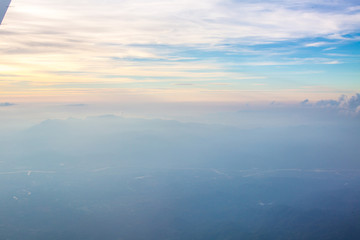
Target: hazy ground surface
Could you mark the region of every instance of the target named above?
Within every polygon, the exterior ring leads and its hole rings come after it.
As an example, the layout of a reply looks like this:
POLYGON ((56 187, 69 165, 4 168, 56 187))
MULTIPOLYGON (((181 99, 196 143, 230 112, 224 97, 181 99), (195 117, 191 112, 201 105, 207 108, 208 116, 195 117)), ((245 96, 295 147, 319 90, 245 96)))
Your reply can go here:
POLYGON ((112 116, 81 119, 48 120, 25 130, 7 136, 1 140, 0 203, 0 239, 205 239, 357 239, 360 235, 359 225, 360 219, 360 151, 358 147, 360 135, 357 123, 274 127, 247 129, 230 126, 159 120, 131 119, 112 116))

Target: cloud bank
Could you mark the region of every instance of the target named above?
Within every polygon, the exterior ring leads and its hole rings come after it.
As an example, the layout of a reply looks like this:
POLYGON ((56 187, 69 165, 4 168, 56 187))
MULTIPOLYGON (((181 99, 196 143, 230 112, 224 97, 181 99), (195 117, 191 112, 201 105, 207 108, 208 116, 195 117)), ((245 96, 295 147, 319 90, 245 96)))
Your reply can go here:
POLYGON ((330 108, 334 108, 346 113, 360 114, 360 94, 358 93, 355 95, 350 97, 343 95, 337 100, 322 100, 315 103, 316 106, 321 107, 330 108))

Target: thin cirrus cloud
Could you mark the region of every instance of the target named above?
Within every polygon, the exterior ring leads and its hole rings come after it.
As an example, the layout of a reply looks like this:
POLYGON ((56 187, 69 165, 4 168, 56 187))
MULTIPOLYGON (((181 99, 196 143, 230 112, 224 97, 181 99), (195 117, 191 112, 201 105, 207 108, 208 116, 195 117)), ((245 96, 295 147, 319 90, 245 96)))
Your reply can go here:
POLYGON ((326 42, 316 42, 312 43, 309 43, 304 46, 308 47, 318 47, 323 46, 329 44, 326 42))
MULTIPOLYGON (((351 1, 297 1, 293 0, 273 1, 256 1, 214 0, 192 1, 164 0, 146 1, 142 0, 122 1, 109 0, 100 2, 93 0, 76 2, 72 1, 18 0, 7 16, 6 23, 0 30, 1 41, 0 50, 1 80, 11 81, 18 87, 16 91, 8 84, 2 87, 2 93, 14 97, 18 96, 15 92, 44 94, 51 86, 63 93, 68 92, 70 86, 74 88, 74 93, 82 92, 90 98, 86 93, 97 87, 97 92, 107 89, 128 89, 132 92, 151 92, 151 89, 165 89, 172 88, 176 92, 180 82, 194 85, 199 82, 207 82, 209 86, 218 86, 218 91, 228 91, 230 86, 222 83, 229 83, 234 91, 252 90, 256 78, 268 79, 267 90, 284 91, 290 87, 298 89, 308 85, 307 80, 279 77, 283 71, 303 71, 296 67, 313 65, 307 71, 323 71, 322 80, 334 75, 326 71, 326 65, 342 65, 348 63, 341 54, 341 46, 353 43, 357 38, 360 16, 356 3, 351 1), (326 55, 320 51, 330 46, 333 55, 326 55), (25 78, 30 84, 21 85, 25 78), (127 76, 125 77, 103 77, 105 76, 127 76), (216 72, 208 71, 215 68, 216 72)), ((352 78, 340 81, 323 81, 316 84, 346 90, 359 88, 352 78)), ((263 99, 259 93, 258 99, 263 99)), ((165 98, 170 99, 167 93, 165 98)))
MULTIPOLYGON (((71 1, 51 2, 45 2, 41 0, 30 1, 17 3, 21 8, 17 10, 18 21, 33 19, 34 23, 25 24, 33 28, 27 31, 53 35, 64 34, 68 37, 74 37, 85 42, 92 40, 111 43, 132 44, 211 44, 244 42, 249 44, 309 37, 332 37, 351 33, 359 28, 360 13, 334 10, 322 11, 327 6, 324 1, 317 4, 324 4, 323 8, 314 9, 310 3, 304 3, 299 6, 295 1, 246 2, 209 0, 196 2, 190 1, 169 1, 159 0, 150 2, 141 0, 127 1, 89 1, 75 2, 71 1), (47 22, 39 24, 40 20, 46 18, 47 22), (47 25, 53 25, 54 28, 46 29, 47 25), (85 37, 91 37, 88 41, 85 37)), ((65 44, 66 42, 57 43, 52 41, 54 47, 65 44)))

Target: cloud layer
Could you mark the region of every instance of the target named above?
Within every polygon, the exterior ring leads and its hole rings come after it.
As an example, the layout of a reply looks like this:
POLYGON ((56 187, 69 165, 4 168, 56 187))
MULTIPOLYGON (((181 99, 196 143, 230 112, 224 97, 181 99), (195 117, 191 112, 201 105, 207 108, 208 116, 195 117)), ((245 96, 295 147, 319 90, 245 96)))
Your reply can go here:
POLYGON ((1 95, 8 101, 22 101, 31 97, 33 101, 58 101, 64 99, 81 102, 99 99, 120 100, 119 96, 135 96, 143 101, 149 97, 161 101, 243 101, 251 96, 256 101, 269 100, 301 100, 306 92, 319 99, 337 96, 340 90, 343 94, 353 93, 360 87, 355 83, 356 75, 350 73, 346 79, 340 78, 344 70, 339 65, 349 66, 350 72, 356 73, 354 65, 358 63, 357 53, 358 47, 353 45, 358 39, 360 12, 357 3, 352 1, 265 1, 206 0, 198 1, 161 0, 149 1, 140 0, 126 1, 72 1, 18 0, 8 13, 5 24, 1 26, 0 65, 1 95))

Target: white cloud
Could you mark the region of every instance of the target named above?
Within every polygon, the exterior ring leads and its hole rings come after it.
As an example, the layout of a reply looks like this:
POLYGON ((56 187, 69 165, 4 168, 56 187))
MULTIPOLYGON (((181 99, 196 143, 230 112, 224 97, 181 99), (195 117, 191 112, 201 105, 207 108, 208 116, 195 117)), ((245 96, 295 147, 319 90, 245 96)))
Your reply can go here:
POLYGON ((318 47, 323 46, 329 43, 323 42, 313 42, 315 43, 309 43, 304 45, 307 47, 318 47))
MULTIPOLYGON (((290 49, 285 43, 281 50, 261 49, 257 52, 250 52, 255 44, 260 44, 296 40, 306 38, 315 39, 319 37, 340 39, 345 34, 357 31, 360 26, 360 13, 354 12, 350 13, 346 10, 324 11, 308 7, 314 4, 330 5, 324 1, 271 1, 261 2, 221 0, 202 0, 198 1, 182 0, 156 0, 152 1, 138 0, 77 1, 17 0, 7 14, 7 25, 1 27, 0 56, 1 73, 7 76, 0 76, 2 90, 11 96, 49 95, 69 92, 76 94, 99 91, 103 88, 118 88, 136 90, 149 87, 145 83, 158 82, 170 85, 176 82, 197 82, 236 81, 249 78, 246 73, 230 73, 223 70, 229 66, 220 61, 228 59, 218 57, 197 56, 190 51, 210 51, 215 49, 223 54, 230 49, 249 51, 246 56, 255 56, 237 62, 233 65, 264 66, 314 64, 337 64, 341 62, 331 59, 287 59, 275 57, 276 53, 282 55, 297 49, 290 49), (216 73, 203 71, 203 69, 218 69, 216 73), (120 76, 113 79, 106 76, 120 76), (182 78, 173 81, 172 77, 182 78), (265 59, 262 51, 268 55, 265 59), (59 86, 63 82, 67 87, 59 86), (60 74, 66 72, 74 74, 60 74)), ((306 41, 315 46, 323 43, 306 41)))
MULTIPOLYGON (((167 1, 162 0, 148 1, 141 0, 123 1, 108 1, 100 3, 96 1, 77 2, 71 1, 52 2, 41 0, 23 1, 19 0, 9 20, 9 25, 16 24, 18 29, 30 33, 62 33, 61 42, 71 39, 94 43, 107 42, 125 44, 211 44, 234 43, 240 42, 245 43, 277 41, 308 37, 320 36, 339 35, 354 31, 359 28, 360 13, 336 12, 324 12, 306 8, 306 3, 301 4, 299 8, 294 8, 297 2, 291 1, 278 1, 266 3, 259 3, 212 0, 194 1, 181 1, 177 0, 167 1)), ((81 47, 92 47, 86 45, 81 47)))
POLYGON ((334 64, 338 64, 342 63, 336 60, 334 60, 332 61, 324 62, 324 64, 330 64, 330 65, 334 64))
POLYGON ((351 6, 353 7, 349 7, 347 10, 350 12, 360 11, 360 6, 351 6))

